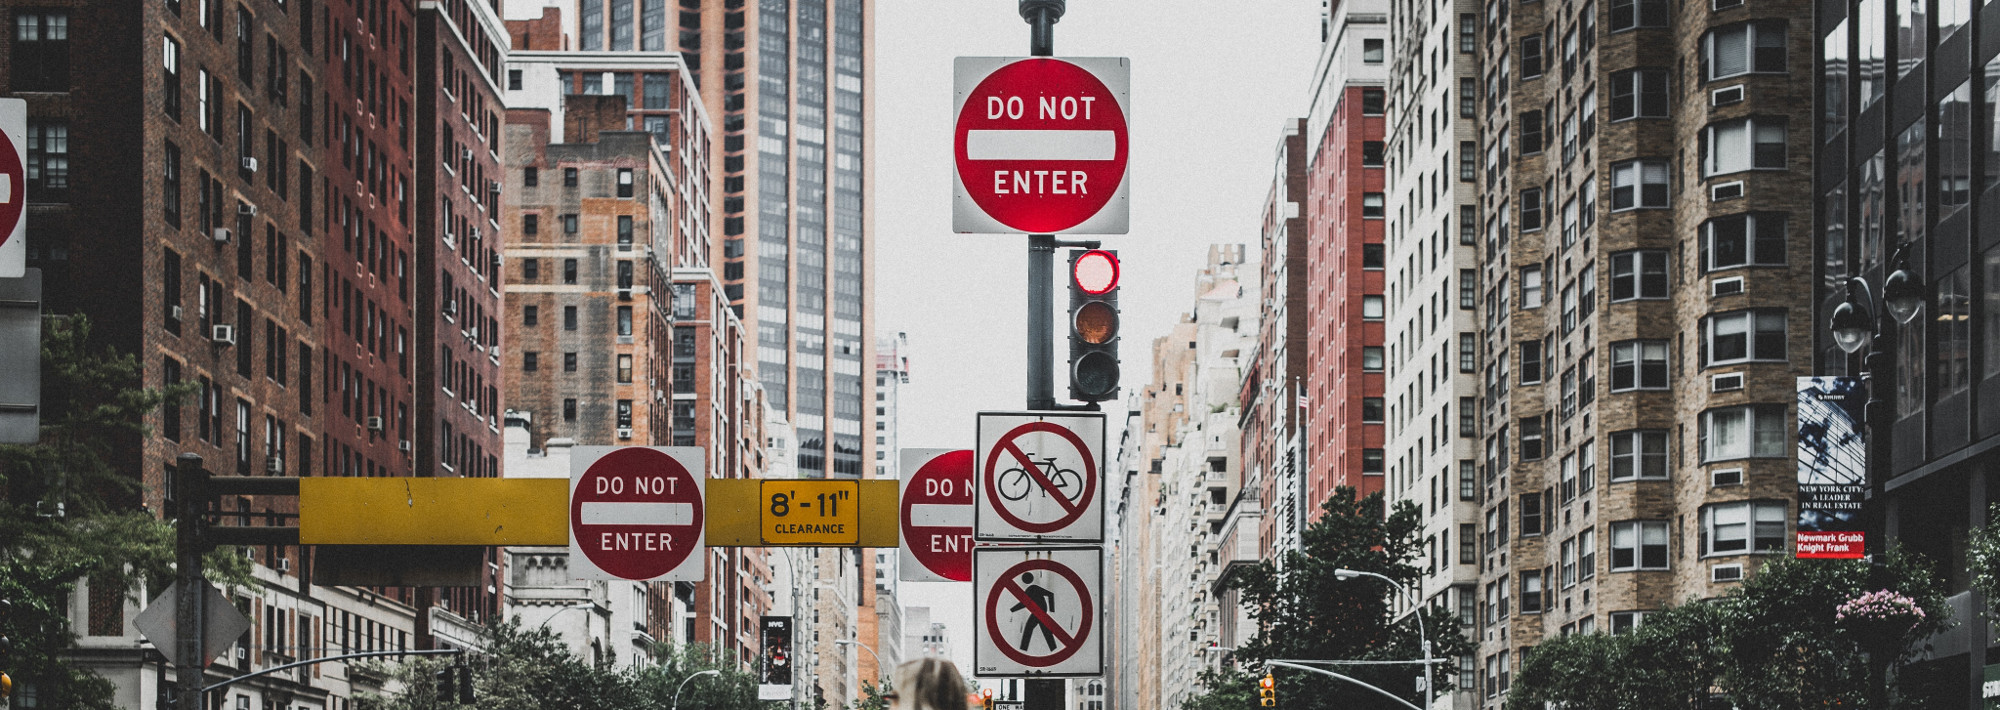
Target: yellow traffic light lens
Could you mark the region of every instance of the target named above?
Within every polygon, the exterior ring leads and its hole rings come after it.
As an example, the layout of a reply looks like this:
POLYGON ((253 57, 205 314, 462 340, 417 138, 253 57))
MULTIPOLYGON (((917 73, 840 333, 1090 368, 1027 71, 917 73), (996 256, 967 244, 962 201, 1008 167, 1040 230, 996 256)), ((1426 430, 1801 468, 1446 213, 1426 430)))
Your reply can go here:
POLYGON ((1078 337, 1087 343, 1095 345, 1106 343, 1116 335, 1118 325, 1116 312, 1107 304, 1100 302, 1089 302, 1078 308, 1073 317, 1073 328, 1078 337))

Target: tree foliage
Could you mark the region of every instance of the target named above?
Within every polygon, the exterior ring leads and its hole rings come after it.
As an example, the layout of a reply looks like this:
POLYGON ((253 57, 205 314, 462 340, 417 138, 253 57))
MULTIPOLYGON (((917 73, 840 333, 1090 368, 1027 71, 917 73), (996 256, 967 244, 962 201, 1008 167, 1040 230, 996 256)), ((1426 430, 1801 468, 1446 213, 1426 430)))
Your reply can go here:
POLYGON ((1994 505, 1989 512, 1988 520, 1993 522, 1969 532, 1967 542, 1967 554, 1971 585, 1985 595, 1987 604, 1984 612, 1991 620, 2000 621, 2000 523, 2000 505, 1994 505))
POLYGON ((707 645, 661 646, 654 648, 660 663, 629 669, 614 668, 610 661, 594 665, 577 656, 549 629, 524 627, 517 618, 488 626, 483 649, 457 657, 418 657, 402 662, 372 664, 391 680, 392 693, 361 693, 356 705, 364 710, 541 710, 546 707, 573 710, 673 710, 677 691, 679 707, 707 710, 761 710, 752 674, 738 670, 728 656, 707 645), (440 693, 435 677, 448 666, 469 668, 473 678, 474 704, 462 704, 455 693, 440 693), (708 671, 718 672, 698 678, 692 677, 708 671))
POLYGON ((1860 560, 1772 560, 1756 575, 1720 599, 1692 602, 1651 615, 1635 630, 1621 635, 1587 634, 1549 639, 1527 654, 1513 683, 1507 707, 1512 710, 1559 706, 1623 709, 1737 707, 1832 707, 1921 708, 1914 686, 1894 672, 1923 651, 1917 642, 1948 626, 1946 600, 1934 575, 1913 555, 1891 550, 1878 565, 1860 560), (1912 598, 1926 612, 1923 619, 1907 627, 1884 631, 1838 622, 1835 608, 1864 593, 1886 589, 1912 598))
MULTIPOLYGON (((1240 591, 1242 603, 1258 624, 1257 633, 1234 652, 1240 668, 1257 669, 1268 659, 1411 661, 1424 658, 1418 625, 1411 614, 1392 621, 1394 588, 1374 578, 1337 579, 1337 568, 1377 573, 1414 589, 1423 575, 1415 563, 1422 548, 1420 509, 1405 501, 1387 512, 1380 492, 1359 498, 1353 488, 1341 487, 1322 506, 1323 516, 1303 532, 1301 550, 1286 552, 1278 563, 1268 560, 1231 572, 1223 584, 1240 591)), ((1295 710, 1365 709, 1397 705, 1365 689, 1320 674, 1281 668, 1274 672, 1280 705, 1295 710)), ((1254 672, 1228 671, 1203 675, 1205 694, 1188 700, 1183 710, 1210 710, 1255 706, 1254 672)), ((1335 666, 1330 669, 1422 705, 1416 681, 1423 676, 1420 664, 1335 666)), ((1434 608, 1423 612, 1423 621, 1436 659, 1452 659, 1473 651, 1452 613, 1434 608)), ((1455 676, 1447 664, 1438 666, 1434 679, 1440 692, 1451 689, 1455 676)))
MULTIPOLYGON (((141 507, 141 475, 111 452, 130 451, 141 438, 151 435, 144 418, 166 401, 188 396, 189 385, 146 390, 137 357, 91 343, 91 323, 84 315, 43 318, 41 427, 38 444, 0 446, 0 595, 12 608, 0 621, 0 634, 13 642, 2 669, 18 682, 35 684, 42 703, 54 707, 109 708, 113 689, 109 683, 65 658, 76 638, 62 605, 83 578, 135 594, 142 579, 155 591, 171 578, 174 561, 173 527, 141 507)), ((220 552, 207 557, 212 578, 239 585, 251 579, 243 555, 220 552)))

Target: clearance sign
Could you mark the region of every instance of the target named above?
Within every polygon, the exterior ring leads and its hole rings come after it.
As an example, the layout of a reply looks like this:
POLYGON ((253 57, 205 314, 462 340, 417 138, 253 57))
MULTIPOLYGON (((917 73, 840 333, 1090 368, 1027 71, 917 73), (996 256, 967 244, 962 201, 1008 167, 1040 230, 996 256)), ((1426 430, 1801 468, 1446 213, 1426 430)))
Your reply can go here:
POLYGON ((1129 230, 1128 172, 1129 64, 1127 58, 1011 58, 959 57, 955 65, 956 103, 954 137, 954 231, 958 233, 1074 233, 1123 234, 1129 230))

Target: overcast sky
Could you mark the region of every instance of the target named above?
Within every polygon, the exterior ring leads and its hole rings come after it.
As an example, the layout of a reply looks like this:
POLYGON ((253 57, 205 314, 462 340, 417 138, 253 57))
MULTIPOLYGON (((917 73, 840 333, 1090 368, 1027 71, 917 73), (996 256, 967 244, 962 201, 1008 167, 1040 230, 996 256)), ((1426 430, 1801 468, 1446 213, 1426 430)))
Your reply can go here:
MULTIPOLYGON (((1128 390, 1149 380, 1149 345, 1193 305, 1193 277, 1213 243, 1257 245, 1260 207, 1269 191, 1283 119, 1304 117, 1319 40, 1318 0, 1071 0, 1054 36, 1057 56, 1122 56, 1131 58, 1131 233, 1103 237, 1124 263, 1121 297, 1123 383, 1128 390)), ((877 0, 874 147, 876 329, 883 333, 906 332, 910 340, 911 382, 903 391, 899 424, 902 447, 973 448, 975 411, 1020 408, 1024 406, 1025 237, 1018 235, 954 235, 951 226, 953 57, 1026 55, 1029 32, 1013 0, 877 0)), ((933 620, 948 624, 956 664, 971 669, 972 590, 964 583, 902 583, 902 604, 931 607, 933 620)), ((1057 362, 1067 358, 1059 335, 1057 362)))

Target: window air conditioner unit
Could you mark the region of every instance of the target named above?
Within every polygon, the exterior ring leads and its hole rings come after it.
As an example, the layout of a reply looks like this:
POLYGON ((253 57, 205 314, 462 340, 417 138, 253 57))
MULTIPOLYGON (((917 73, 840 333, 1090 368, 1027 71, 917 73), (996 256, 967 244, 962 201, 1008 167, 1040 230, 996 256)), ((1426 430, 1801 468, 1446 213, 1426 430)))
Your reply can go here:
POLYGON ((1711 379, 1711 393, 1742 390, 1744 386, 1744 375, 1740 372, 1713 375, 1711 379))
POLYGON ((291 562, 289 558, 280 558, 278 566, 278 570, 281 572, 289 572, 291 568, 291 562))
POLYGON ((1744 182, 1739 180, 1722 183, 1711 186, 1711 201, 1721 201, 1740 198, 1744 197, 1744 182))
POLYGON ((633 434, 633 429, 630 427, 619 427, 617 430, 617 435, 620 440, 628 440, 632 438, 633 434))
POLYGON ((409 440, 399 440, 398 447, 399 451, 406 453, 412 451, 412 442, 409 440))
POLYGON ((258 160, 253 157, 243 157, 240 161, 240 165, 243 170, 255 173, 258 169, 258 160))
POLYGON ((236 345, 236 337, 235 326, 231 325, 213 325, 211 328, 211 339, 214 343, 231 346, 236 345))
POLYGON ((1734 582, 1743 580, 1743 567, 1739 564, 1730 564, 1728 565, 1717 565, 1711 569, 1711 582, 1734 582))
POLYGON ((383 431, 385 426, 383 417, 379 416, 371 416, 366 418, 366 428, 371 431, 383 431))
POLYGON ((628 301, 632 299, 633 293, 633 289, 629 288, 618 288, 617 292, 619 300, 624 301, 628 301))
POLYGON ((184 307, 177 305, 169 307, 169 318, 177 322, 183 320, 184 314, 184 307))
POLYGON ((284 462, 282 458, 271 457, 264 460, 264 468, 265 472, 275 474, 284 472, 284 462))
POLYGON ((226 243, 230 241, 233 235, 232 231, 227 228, 215 228, 212 233, 212 240, 217 243, 226 243))
MULTIPOLYGON (((1715 89, 1711 91, 1711 106, 1716 107, 1738 103, 1742 102, 1745 98, 1745 86, 1740 84, 1732 86, 1715 89)), ((1744 0, 1716 0, 1718 8, 1723 7, 1725 2, 1731 5, 1741 5, 1744 0)))
POLYGON ((1745 289, 1745 282, 1743 277, 1739 276, 1713 280, 1711 284, 1711 297, 1718 297, 1744 294, 1745 289))
POLYGON ((1730 468, 1728 469, 1719 469, 1711 472, 1712 486, 1742 485, 1743 481, 1743 468, 1730 468))
POLYGON ((497 181, 489 181, 489 193, 499 194, 502 190, 501 183, 497 181))
POLYGON ((238 203, 237 208, 237 214, 247 216, 255 216, 259 213, 256 205, 248 203, 238 203))

